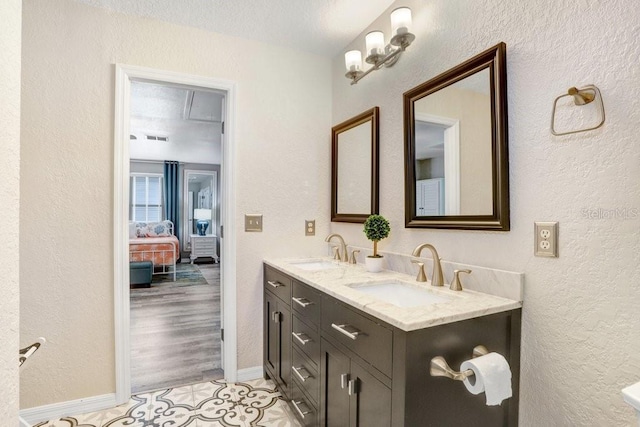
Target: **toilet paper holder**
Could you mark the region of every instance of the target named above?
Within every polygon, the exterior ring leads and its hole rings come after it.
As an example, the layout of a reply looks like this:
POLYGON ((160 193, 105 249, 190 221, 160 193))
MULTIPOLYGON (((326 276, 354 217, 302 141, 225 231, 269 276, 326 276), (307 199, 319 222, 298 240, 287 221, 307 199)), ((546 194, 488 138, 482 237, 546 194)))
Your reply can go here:
MULTIPOLYGON (((437 356, 432 358, 430 364, 430 375, 435 377, 440 376, 446 377, 458 381, 463 381, 467 378, 474 375, 474 372, 470 369, 460 372, 453 370, 442 356, 437 356)), ((483 356, 489 353, 488 349, 484 345, 479 345, 473 348, 472 358, 483 356)))

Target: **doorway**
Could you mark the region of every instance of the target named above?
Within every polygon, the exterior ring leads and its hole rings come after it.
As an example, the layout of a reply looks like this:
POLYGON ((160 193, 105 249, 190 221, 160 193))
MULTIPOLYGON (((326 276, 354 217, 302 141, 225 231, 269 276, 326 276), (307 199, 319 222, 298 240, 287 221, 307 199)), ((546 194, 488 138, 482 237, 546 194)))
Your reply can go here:
MULTIPOLYGON (((219 259, 221 317, 217 332, 225 334, 220 357, 226 380, 235 381, 237 374, 236 357, 235 308, 235 236, 233 230, 224 230, 225 219, 233 217, 233 187, 234 151, 233 136, 235 83, 231 82, 124 65, 116 65, 116 115, 114 176, 115 180, 114 262, 115 276, 114 286, 116 335, 116 398, 122 404, 130 398, 132 387, 131 379, 132 369, 131 358, 132 340, 130 329, 132 325, 130 279, 130 244, 132 210, 131 193, 135 190, 131 183, 132 165, 129 160, 142 157, 135 152, 142 144, 131 144, 132 140, 143 139, 157 158, 145 159, 149 164, 160 161, 157 149, 171 141, 172 137, 165 132, 133 132, 131 95, 137 84, 173 88, 172 93, 187 92, 187 97, 183 109, 183 115, 203 125, 211 118, 202 115, 203 110, 196 105, 207 97, 198 94, 218 94, 224 98, 223 115, 225 124, 221 142, 221 158, 217 169, 195 162, 188 158, 178 161, 171 159, 165 163, 175 163, 177 201, 176 214, 171 223, 179 240, 175 263, 173 267, 174 277, 166 273, 163 278, 175 286, 177 273, 183 268, 202 270, 197 265, 203 261, 216 268, 219 259), (200 178, 203 184, 189 201, 188 177, 200 178), (195 240, 207 243, 198 256, 192 257, 195 240), (194 221, 205 231, 192 233, 194 221)), ((191 347, 187 344, 181 347, 183 365, 190 364, 191 347)), ((196 148, 180 151, 198 155, 196 148)), ((153 207, 154 203, 148 197, 146 204, 153 207)), ((169 179, 165 169, 164 180, 169 179)), ((162 194, 171 194, 168 189, 162 194)), ((154 262, 153 271, 158 270, 154 262)), ((169 200, 160 201, 169 204, 169 200)))

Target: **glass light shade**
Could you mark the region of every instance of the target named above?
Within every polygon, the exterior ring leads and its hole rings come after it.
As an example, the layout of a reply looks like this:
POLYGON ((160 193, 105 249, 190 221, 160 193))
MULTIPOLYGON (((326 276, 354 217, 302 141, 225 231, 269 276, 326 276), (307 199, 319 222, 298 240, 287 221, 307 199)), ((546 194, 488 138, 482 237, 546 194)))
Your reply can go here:
POLYGON ((345 53, 345 63, 347 71, 360 71, 362 67, 362 53, 358 50, 353 50, 345 53))
POLYGON ((409 33, 412 25, 412 20, 411 9, 407 7, 396 8, 391 14, 390 17, 391 18, 392 36, 399 35, 403 35, 409 33))
POLYGON ((366 55, 380 55, 384 54, 384 49, 385 45, 383 32, 379 31, 372 31, 367 34, 365 38, 366 46, 366 55))

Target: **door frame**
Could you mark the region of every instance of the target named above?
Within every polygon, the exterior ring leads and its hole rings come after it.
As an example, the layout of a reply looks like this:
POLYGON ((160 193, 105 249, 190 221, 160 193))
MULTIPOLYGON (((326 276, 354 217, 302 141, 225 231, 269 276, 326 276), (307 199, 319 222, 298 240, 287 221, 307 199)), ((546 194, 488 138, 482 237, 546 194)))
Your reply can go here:
POLYGON ((224 231, 224 238, 221 237, 221 266, 222 316, 221 323, 225 331, 222 349, 223 368, 227 380, 233 382, 237 379, 236 269, 236 233, 232 224, 235 217, 235 175, 236 167, 235 152, 236 83, 232 81, 115 63, 114 174, 114 301, 116 400, 118 405, 127 402, 131 397, 130 334, 130 302, 128 256, 129 177, 130 94, 131 80, 185 85, 212 89, 225 92, 226 105, 225 118, 225 131, 223 135, 221 175, 221 225, 230 224, 224 231))
POLYGON ((459 215, 460 207, 460 124, 458 119, 443 117, 425 113, 415 113, 415 120, 417 121, 446 126, 444 133, 445 191, 445 215, 459 215))

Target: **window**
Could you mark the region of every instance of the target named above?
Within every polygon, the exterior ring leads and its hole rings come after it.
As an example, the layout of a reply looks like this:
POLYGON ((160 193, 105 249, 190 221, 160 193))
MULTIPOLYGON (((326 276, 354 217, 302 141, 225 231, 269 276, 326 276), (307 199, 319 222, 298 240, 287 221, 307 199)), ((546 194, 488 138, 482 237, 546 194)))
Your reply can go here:
POLYGON ((144 222, 157 222, 162 220, 164 212, 163 205, 164 201, 163 192, 163 176, 159 174, 131 174, 130 181, 130 220, 144 222))

